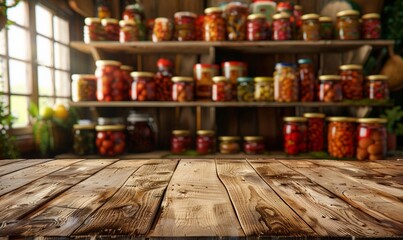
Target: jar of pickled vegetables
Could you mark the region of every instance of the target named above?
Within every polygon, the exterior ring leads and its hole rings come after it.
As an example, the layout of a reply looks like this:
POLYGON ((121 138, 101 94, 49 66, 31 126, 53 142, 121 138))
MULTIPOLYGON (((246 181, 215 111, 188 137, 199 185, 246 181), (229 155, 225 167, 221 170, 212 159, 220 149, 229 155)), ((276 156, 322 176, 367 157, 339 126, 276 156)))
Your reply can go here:
POLYGON ((124 43, 126 42, 139 41, 139 35, 138 28, 135 21, 133 20, 122 20, 120 21, 119 22, 120 28, 120 32, 119 36, 120 42, 124 43))
POLYGON ((267 38, 266 19, 265 15, 257 13, 255 14, 250 14, 247 19, 247 31, 246 36, 248 41, 259 41, 266 40, 267 38))
POLYGON ((242 41, 246 39, 245 35, 246 29, 246 25, 248 13, 248 7, 244 4, 240 2, 232 2, 228 4, 227 4, 225 8, 226 23, 227 35, 227 39, 231 41, 242 41))
POLYGON ((338 68, 340 69, 340 74, 342 82, 343 95, 343 99, 355 100, 359 100, 363 98, 364 92, 364 78, 361 65, 342 65, 338 68))
POLYGON ((336 102, 341 101, 343 100, 341 80, 341 77, 337 75, 323 75, 319 77, 320 82, 319 89, 319 101, 324 102, 336 102))
POLYGON ((184 102, 189 101, 193 101, 194 99, 194 82, 192 77, 176 76, 172 78, 173 85, 172 90, 172 97, 173 101, 184 102))
POLYGON ((123 98, 124 101, 128 101, 131 100, 131 99, 132 88, 131 90, 133 79, 130 74, 133 70, 133 67, 126 65, 122 65, 121 68, 121 72, 124 84, 124 89, 125 89, 124 93, 123 98))
POLYGON ((215 147, 216 143, 215 138, 215 133, 214 131, 206 130, 198 130, 197 133, 196 147, 196 151, 200 154, 211 154, 215 153, 215 147))
POLYGON ((249 77, 239 77, 237 81, 238 81, 237 93, 237 97, 238 101, 243 102, 253 102, 254 100, 254 87, 253 78, 249 77))
POLYGON ((257 101, 267 102, 268 101, 274 101, 274 79, 271 77, 255 77, 254 79, 255 85, 254 90, 255 88, 254 95, 254 99, 257 101))
POLYGON ((73 125, 73 147, 74 153, 80 155, 84 155, 95 154, 96 152, 95 141, 96 137, 95 126, 96 125, 92 124, 88 121, 89 122, 81 123, 73 125))
POLYGON ((359 16, 359 12, 354 10, 345 10, 337 13, 336 32, 337 38, 340 40, 359 40, 360 38, 360 29, 359 16))
POLYGON ((97 60, 96 63, 97 68, 95 72, 95 76, 97 77, 97 101, 122 101, 124 95, 130 90, 125 88, 125 84, 122 75, 120 67, 121 67, 121 63, 117 61, 109 60, 97 60))
POLYGON ((133 72, 132 71, 131 76, 133 79, 131 95, 131 99, 135 101, 154 101, 155 99, 155 90, 156 88, 154 78, 154 74, 150 72, 133 72))
POLYGON ((218 75, 218 71, 219 69, 218 65, 212 64, 195 64, 194 68, 193 69, 194 73, 194 77, 196 81, 196 95, 197 99, 204 100, 208 100, 212 99, 212 90, 213 80, 212 80, 214 76, 218 75))
POLYGON ((324 149, 325 141, 324 136, 325 138, 325 114, 319 113, 306 113, 303 115, 307 120, 307 147, 308 151, 313 152, 323 151, 324 149))
POLYGON ((306 125, 307 119, 303 117, 284 117, 284 126, 283 130, 284 140, 284 150, 286 154, 293 155, 297 155, 301 153, 305 153, 307 150, 307 127, 306 125))
POLYGON ((105 33, 105 40, 110 41, 119 41, 119 30, 120 32, 119 24, 117 19, 109 18, 105 18, 101 20, 102 26, 104 27, 105 33))
POLYGON ((309 102, 314 101, 316 81, 313 64, 312 63, 311 59, 310 59, 304 58, 306 59, 300 59, 298 60, 299 68, 300 90, 300 100, 303 102, 309 102))
POLYGON ((138 4, 130 4, 126 6, 124 11, 122 15, 123 20, 130 20, 135 21, 138 31, 139 40, 144 40, 146 34, 145 25, 146 19, 145 21, 144 7, 140 4, 136 3, 138 4))
POLYGON ((290 15, 284 12, 283 12, 273 15, 272 34, 272 40, 280 41, 285 40, 291 40, 292 38, 292 30, 290 18, 290 15))
POLYGON ((212 88, 212 100, 218 102, 227 101, 231 101, 232 99, 232 90, 231 85, 226 77, 222 76, 216 76, 212 78, 213 82, 214 82, 212 88))
POLYGON ((204 41, 224 41, 226 38, 226 23, 224 18, 222 9, 218 7, 213 7, 205 9, 204 25, 203 23, 204 29, 204 41))
POLYGON ((303 40, 308 41, 313 41, 320 40, 320 34, 319 15, 317 14, 306 14, 302 16, 302 28, 301 26, 303 40))
POLYGON ((331 18, 326 16, 322 16, 319 18, 320 28, 320 39, 323 40, 332 40, 333 38, 333 23, 331 18))
POLYGON ((381 39, 381 35, 382 31, 381 30, 381 26, 380 15, 376 13, 370 13, 362 16, 362 27, 361 25, 362 34, 361 34, 363 39, 370 39, 372 40, 381 39))
POLYGON ((387 119, 379 118, 357 118, 358 125, 357 130, 357 147, 356 156, 358 160, 381 160, 386 157, 387 147, 387 136, 386 127, 387 119))
POLYGON ((84 33, 84 41, 85 43, 89 43, 93 41, 104 41, 105 39, 105 32, 104 28, 101 23, 101 19, 97 18, 86 18, 85 20, 84 33))
POLYGON ((72 101, 76 102, 83 101, 95 101, 97 100, 96 95, 96 79, 95 75, 94 75, 73 74, 75 75, 72 75, 72 101))
POLYGON ((161 17, 155 19, 154 25, 152 38, 153 42, 168 41, 172 40, 173 25, 171 21, 167 18, 161 18, 161 17))
POLYGON ((369 99, 376 100, 388 100, 389 98, 389 91, 387 83, 387 76, 383 75, 369 75, 371 76, 367 76, 366 87, 366 95, 369 99))
POLYGON ((174 14, 175 24, 175 39, 179 41, 189 41, 196 40, 196 20, 197 16, 195 13, 189 12, 178 12, 174 14))
POLYGON ((115 156, 121 154, 125 151, 126 144, 125 127, 124 125, 97 125, 96 128, 97 134, 96 141, 96 145, 100 154, 104 156, 115 156))
POLYGON ((355 124, 356 120, 355 118, 347 117, 329 117, 328 120, 329 121, 328 128, 328 152, 331 157, 340 158, 352 158, 355 156, 356 144, 356 128, 355 124))
POLYGON ((242 139, 244 140, 243 149, 244 153, 249 154, 263 154, 265 151, 265 147, 264 138, 261 136, 246 136, 242 139))
POLYGON ((229 79, 232 86, 232 94, 234 99, 236 99, 237 95, 237 79, 240 77, 246 77, 247 75, 247 65, 245 62, 233 61, 222 62, 222 71, 224 76, 229 79))
POLYGON ((296 75, 295 65, 290 63, 278 63, 275 68, 274 77, 274 84, 275 88, 274 95, 275 101, 280 102, 294 102, 298 101, 299 93, 299 83, 298 79, 296 75))
POLYGON ((220 142, 219 147, 220 153, 225 154, 236 154, 240 152, 240 137, 234 136, 223 136, 219 137, 220 142))
POLYGON ((155 76, 156 90, 156 100, 161 101, 172 101, 172 86, 173 84, 171 80, 172 76, 172 72, 173 64, 171 60, 163 58, 160 58, 157 62, 158 71, 155 76))
POLYGON ((152 117, 148 114, 139 114, 132 111, 127 118, 127 140, 128 138, 127 144, 127 148, 129 152, 135 153, 139 153, 150 152, 156 149, 156 125, 152 117))
POLYGON ((172 131, 171 142, 171 153, 178 154, 183 153, 190 150, 191 148, 191 141, 190 132, 187 130, 174 130, 172 131))

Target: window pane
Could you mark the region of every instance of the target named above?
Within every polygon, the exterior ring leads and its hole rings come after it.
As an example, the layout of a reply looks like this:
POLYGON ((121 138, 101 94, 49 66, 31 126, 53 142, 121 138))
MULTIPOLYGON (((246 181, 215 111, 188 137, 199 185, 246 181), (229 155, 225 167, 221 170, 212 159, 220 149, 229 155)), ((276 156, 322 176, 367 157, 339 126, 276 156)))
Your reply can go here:
POLYGON ((21 96, 11 96, 11 112, 14 117, 16 117, 16 121, 13 125, 14 129, 16 127, 23 127, 27 126, 29 122, 28 115, 28 111, 29 97, 21 96))
POLYGON ((46 67, 39 66, 38 69, 38 81, 39 95, 45 95, 52 96, 53 94, 53 86, 52 75, 52 71, 50 68, 46 67))
POLYGON ((56 16, 55 15, 53 19, 54 21, 54 36, 55 40, 59 41, 63 43, 68 44, 69 42, 69 26, 67 21, 63 19, 56 16))
POLYGON ((6 53, 6 45, 5 36, 5 32, 4 27, 0 32, 0 54, 5 55, 6 53))
POLYGON ((36 5, 36 26, 37 32, 46 36, 51 37, 52 37, 52 15, 49 10, 39 5, 36 5))
POLYGON ((55 42, 54 47, 55 66, 55 67, 61 69, 65 70, 69 70, 70 68, 70 61, 69 56, 70 58, 69 52, 69 48, 61 44, 56 43, 55 42))
POLYGON ((40 110, 45 107, 47 106, 52 107, 54 104, 54 99, 52 98, 40 97, 39 100, 39 110, 40 110))
POLYGON ((6 69, 6 60, 4 58, 0 58, 0 92, 5 93, 3 92, 8 92, 7 74, 6 69))
POLYGON ((63 104, 67 106, 68 106, 69 100, 70 99, 62 98, 57 98, 56 100, 56 104, 63 104))
POLYGON ((55 78, 56 92, 56 96, 65 97, 70 97, 70 84, 71 86, 69 75, 67 72, 61 71, 55 71, 55 78))
POLYGON ((25 94, 29 94, 31 93, 31 89, 30 74, 29 65, 23 62, 15 60, 11 60, 9 61, 10 73, 10 87, 11 93, 25 94))
POLYGON ((27 30, 21 28, 14 25, 10 25, 12 26, 9 26, 8 35, 8 46, 9 54, 11 57, 18 58, 24 60, 29 60, 30 58, 29 59, 30 50, 28 46, 29 42, 29 34, 27 30))
MULTIPOLYGON (((27 26, 28 26, 28 17, 29 15, 27 13, 27 5, 25 1, 20 1, 20 3, 16 6, 7 10, 7 15, 10 20, 20 25, 27 26)), ((10 3, 7 4, 10 4, 14 2, 15 1, 6 1, 10 3)))
POLYGON ((38 64, 49 66, 52 66, 52 42, 48 39, 44 37, 38 36, 37 37, 37 48, 38 64))

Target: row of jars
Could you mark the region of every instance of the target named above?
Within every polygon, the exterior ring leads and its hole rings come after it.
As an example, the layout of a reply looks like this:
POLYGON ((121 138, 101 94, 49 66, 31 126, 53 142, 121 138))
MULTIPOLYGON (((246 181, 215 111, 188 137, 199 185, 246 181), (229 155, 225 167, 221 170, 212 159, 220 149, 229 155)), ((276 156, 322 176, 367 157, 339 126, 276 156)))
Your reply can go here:
POLYGON ((366 118, 338 117, 333 117, 325 118, 325 115, 320 113, 305 113, 303 117, 285 117, 283 130, 284 140, 284 149, 287 154, 292 155, 296 155, 301 153, 321 151, 325 149, 327 143, 327 151, 332 158, 355 158, 359 160, 379 160, 385 158, 387 150, 387 137, 386 126, 387 120, 382 118, 366 118), (326 129, 326 119, 328 123, 326 129))

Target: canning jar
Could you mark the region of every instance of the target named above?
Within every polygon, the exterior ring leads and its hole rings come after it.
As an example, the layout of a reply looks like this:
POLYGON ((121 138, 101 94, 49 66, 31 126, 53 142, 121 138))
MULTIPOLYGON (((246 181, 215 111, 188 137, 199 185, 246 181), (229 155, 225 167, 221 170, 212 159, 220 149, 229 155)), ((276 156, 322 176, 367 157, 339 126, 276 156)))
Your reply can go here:
POLYGON ((301 153, 305 153, 307 150, 307 143, 306 139, 307 135, 307 127, 306 125, 307 119, 303 117, 286 117, 283 119, 284 121, 283 133, 284 137, 284 150, 286 154, 293 155, 297 155, 301 153))
POLYGON ((277 3, 273 1, 253 1, 250 5, 251 12, 254 13, 260 13, 264 14, 267 20, 267 23, 270 25, 272 21, 272 17, 276 11, 276 7, 277 3))
POLYGON ((198 130, 197 133, 196 147, 196 151, 200 154, 211 154, 215 153, 215 147, 216 143, 215 139, 215 135, 214 131, 206 130, 198 130))
POLYGON ((187 130, 174 130, 172 131, 171 142, 171 152, 175 154, 178 154, 183 153, 190 150, 191 148, 191 141, 190 132, 187 130))
POLYGON ((200 41, 204 40, 204 15, 198 15, 196 19, 195 25, 196 33, 196 39, 194 39, 200 41))
POLYGON ((237 97, 238 101, 243 102, 250 102, 254 101, 254 87, 253 78, 249 77, 239 77, 237 81, 238 81, 237 93, 237 97))
POLYGON ((255 85, 254 98, 257 101, 261 101, 265 102, 270 101, 274 101, 274 79, 271 77, 255 77, 254 80, 255 85))
POLYGON ((122 65, 121 67, 121 71, 124 87, 124 92, 123 99, 124 101, 128 101, 131 100, 131 96, 132 88, 131 90, 133 79, 130 74, 133 70, 133 67, 126 65, 122 65))
POLYGON ((227 35, 227 39, 231 41, 241 41, 245 40, 246 25, 248 13, 248 8, 245 4, 238 2, 232 2, 228 4, 227 4, 225 8, 226 23, 227 35))
POLYGON ((127 128, 126 126, 127 132, 127 148, 129 152, 136 153, 140 153, 149 152, 155 150, 156 144, 156 127, 155 123, 153 119, 150 115, 146 114, 139 114, 132 111, 127 118, 127 128))
POLYGON ((315 152, 322 151, 324 150, 325 140, 324 141, 325 133, 325 114, 319 113, 306 113, 303 115, 307 120, 307 147, 308 151, 315 152))
POLYGON ((131 99, 135 101, 154 101, 155 99, 155 87, 156 89, 154 78, 154 74, 150 72, 133 72, 132 71, 131 76, 133 79, 131 95, 131 99))
POLYGON ((284 12, 283 12, 273 15, 272 34, 272 40, 280 41, 283 40, 291 40, 292 38, 292 30, 290 18, 290 15, 284 12))
POLYGON ((333 23, 331 18, 326 16, 322 16, 319 18, 320 28, 320 39, 323 40, 332 40, 333 38, 333 23))
POLYGON ((324 102, 336 102, 341 101, 343 100, 341 80, 341 77, 337 75, 323 75, 319 77, 320 82, 319 87, 319 101, 324 102))
POLYGON ((144 8, 141 4, 137 3, 138 4, 130 4, 126 6, 124 11, 122 15, 123 20, 131 20, 135 21, 138 31, 139 40, 145 40, 146 30, 145 24, 146 20, 145 19, 144 8))
POLYGON ((89 43, 93 41, 104 41, 105 39, 105 32, 104 28, 101 23, 101 19, 97 18, 85 18, 84 35, 84 41, 85 43, 89 43))
POLYGON ((219 147, 220 153, 225 154, 236 154, 240 152, 240 137, 234 136, 223 136, 219 137, 220 142, 219 147))
POLYGON ((175 26, 174 25, 175 33, 175 39, 179 41, 191 41, 196 39, 196 19, 197 15, 195 13, 189 12, 177 12, 174 14, 174 18, 175 26))
POLYGON ((119 33, 120 29, 119 28, 119 24, 117 19, 109 18, 105 18, 101 20, 102 26, 104 27, 105 33, 105 40, 110 41, 119 41, 119 33))
POLYGON ((95 101, 97 100, 96 95, 96 79, 95 75, 94 75, 73 74, 75 75, 72 75, 72 101, 76 102, 83 101, 95 101))
POLYGON ((97 101, 122 101, 126 91, 130 91, 125 88, 124 80, 123 80, 120 68, 121 64, 120 62, 111 60, 97 60, 96 63, 97 68, 95 72, 95 76, 97 77, 97 101))
POLYGON ((243 149, 244 153, 249 154, 263 154, 265 151, 265 147, 264 138, 261 136, 246 136, 242 139, 244 140, 243 149))
POLYGON ((123 125, 97 125, 96 128, 97 134, 96 141, 96 145, 100 154, 106 156, 115 156, 123 153, 126 147, 125 126, 123 125))
POLYGON ((275 97, 275 101, 280 102, 294 102, 298 101, 299 89, 299 84, 298 79, 296 75, 295 65, 290 63, 277 63, 275 69, 274 75, 275 87, 274 95, 275 97))
POLYGON ((138 26, 137 26, 135 21, 133 20, 121 20, 120 22, 119 20, 120 30, 119 39, 122 43, 135 41, 139 41, 139 35, 138 26))
POLYGON ((212 87, 213 83, 212 78, 217 75, 218 75, 218 71, 219 69, 218 65, 212 64, 195 64, 194 68, 193 69, 194 73, 194 77, 196 81, 196 95, 197 99, 206 100, 211 100, 212 98, 212 87))
POLYGON ((97 120, 97 124, 102 126, 107 125, 121 125, 125 123, 124 118, 122 117, 99 117, 97 120))
POLYGON ((161 101, 172 101, 172 85, 173 85, 171 80, 172 76, 172 72, 173 64, 171 60, 163 58, 160 58, 157 62, 158 71, 155 76, 156 90, 156 100, 161 101))
POLYGON ((340 158, 352 158, 355 156, 356 134, 356 129, 355 125, 356 119, 349 117, 329 117, 328 119, 329 123, 328 128, 328 152, 331 157, 340 158))
POLYGON ((266 40, 267 38, 266 33, 267 35, 266 23, 266 19, 265 15, 257 13, 255 14, 250 14, 247 19, 247 31, 246 36, 248 41, 259 41, 266 40))
POLYGON ((358 160, 380 160, 386 158, 387 144, 387 136, 386 127, 387 119, 379 118, 357 118, 358 125, 357 130, 357 151, 356 156, 358 160))
POLYGON ((313 64, 312 63, 311 59, 300 59, 298 60, 299 68, 300 90, 300 100, 303 102, 309 102, 314 101, 316 81, 313 64))
POLYGON ((234 99, 236 99, 237 91, 237 79, 240 77, 246 77, 247 75, 247 65, 245 62, 233 61, 222 62, 222 71, 224 76, 229 79, 232 86, 232 94, 234 99))
POLYGON ((189 101, 193 101, 194 99, 194 83, 193 78, 189 77, 179 76, 174 76, 176 77, 172 77, 173 86, 172 87, 172 97, 173 101, 184 102, 189 101))
POLYGON ((338 68, 340 69, 340 74, 342 82, 343 95, 343 99, 355 100, 359 100, 363 98, 364 92, 364 78, 361 65, 342 65, 338 68))
POLYGON ((388 100, 389 98, 389 91, 387 83, 387 79, 388 79, 386 75, 369 75, 371 76, 367 76, 366 87, 366 95, 369 99, 376 100, 388 100))
POLYGON ((204 37, 203 36, 204 41, 224 41, 226 38, 226 23, 224 18, 222 9, 218 7, 213 7, 205 9, 205 14, 203 27, 204 37))
POLYGON ((320 34, 319 15, 317 14, 306 14, 302 16, 302 28, 301 26, 303 40, 308 41, 313 41, 320 40, 320 34))
POLYGON ((110 18, 111 14, 110 5, 105 1, 104 1, 100 0, 102 1, 97 1, 96 8, 96 10, 98 18, 102 19, 105 18, 110 18))
POLYGON ((168 41, 169 41, 173 38, 172 37, 173 26, 171 22, 168 18, 161 18, 161 17, 155 19, 154 25, 152 38, 153 42, 168 41))
POLYGON ((153 32, 155 20, 155 18, 151 18, 146 20, 146 24, 145 29, 146 35, 145 39, 149 41, 152 41, 153 32))
POLYGON ((376 13, 370 13, 362 16, 362 24, 361 26, 362 34, 361 34, 363 39, 370 39, 372 40, 381 39, 381 26, 380 15, 376 13))
POLYGON ((212 78, 213 82, 214 82, 212 88, 212 100, 215 101, 219 102, 226 101, 231 101, 232 99, 232 90, 231 85, 226 77, 222 76, 216 76, 212 78))
POLYGON ((91 122, 87 122, 83 124, 81 123, 73 125, 74 136, 73 139, 73 147, 74 153, 80 155, 84 155, 95 154, 96 150, 95 145, 96 134, 95 133, 95 125, 90 123, 91 122))
POLYGON ((336 32, 337 39, 342 40, 359 40, 360 38, 360 29, 359 16, 359 12, 354 10, 345 10, 337 13, 336 32))

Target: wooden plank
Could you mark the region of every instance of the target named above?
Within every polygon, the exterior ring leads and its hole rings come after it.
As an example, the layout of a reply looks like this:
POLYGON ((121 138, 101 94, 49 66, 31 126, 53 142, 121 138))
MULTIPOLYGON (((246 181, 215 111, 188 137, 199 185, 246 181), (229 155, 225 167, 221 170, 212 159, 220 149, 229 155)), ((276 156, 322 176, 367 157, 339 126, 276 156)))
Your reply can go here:
POLYGON ((379 237, 403 235, 403 229, 394 229, 393 225, 381 222, 351 206, 327 190, 298 173, 278 162, 258 161, 250 161, 251 164, 258 173, 290 207, 314 229, 320 236, 364 236, 379 237), (272 174, 279 171, 279 175, 272 174), (286 177, 280 173, 286 173, 286 177))
POLYGON ((49 161, 51 159, 36 159, 34 160, 25 160, 21 161, 7 160, 0 161, 2 164, 3 162, 6 164, 1 165, 0 170, 0 176, 26 168, 31 166, 49 161))
POLYGON ((0 227, 0 235, 19 236, 58 236, 65 237, 70 235, 87 219, 89 215, 95 211, 109 199, 119 189, 132 173, 145 163, 145 161, 137 160, 127 160, 117 162, 100 171, 84 181, 76 185, 46 204, 39 210, 22 219, 0 227))
POLYGON ((104 205, 86 220, 80 228, 74 232, 74 235, 118 235, 145 236, 151 227, 160 205, 165 191, 177 164, 179 160, 157 160, 148 162, 142 166, 127 180, 122 188, 104 205))
POLYGON ((224 187, 216 175, 216 170, 214 160, 201 160, 181 160, 171 180, 161 207, 161 213, 155 226, 147 237, 156 238, 165 236, 186 237, 245 237, 224 187))
POLYGON ((19 161, 21 161, 24 159, 3 159, 5 160, 0 160, 0 166, 9 165, 7 164, 15 163, 19 161))
POLYGON ((403 171, 401 167, 398 167, 387 165, 382 161, 378 161, 374 162, 375 161, 365 162, 364 164, 361 162, 356 161, 352 161, 348 163, 355 166, 360 166, 365 165, 365 168, 367 168, 377 172, 395 177, 403 178, 403 171))
POLYGON ((216 160, 218 176, 225 186, 228 192, 242 227, 247 236, 281 235, 294 236, 311 236, 315 234, 311 228, 290 208, 278 196, 260 177, 248 163, 244 160, 216 160))

